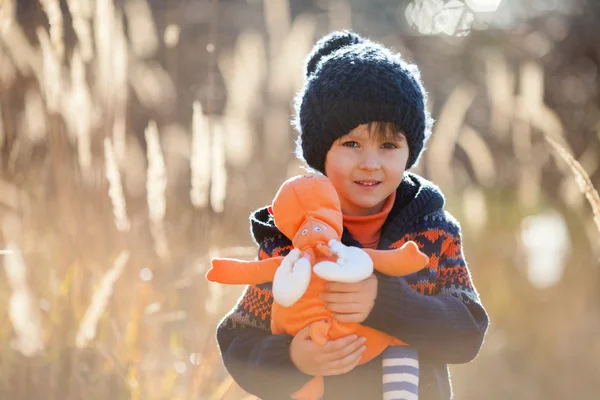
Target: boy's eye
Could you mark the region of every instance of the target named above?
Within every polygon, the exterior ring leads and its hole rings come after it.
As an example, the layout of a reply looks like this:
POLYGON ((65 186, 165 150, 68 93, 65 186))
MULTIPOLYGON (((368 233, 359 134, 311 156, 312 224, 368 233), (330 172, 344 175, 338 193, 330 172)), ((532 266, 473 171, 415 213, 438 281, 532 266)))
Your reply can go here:
POLYGON ((358 147, 358 143, 355 141, 347 141, 343 143, 342 142, 342 146, 349 147, 358 147))
POLYGON ((382 144, 382 147, 388 149, 393 149, 398 148, 398 145, 394 143, 388 142, 382 144))

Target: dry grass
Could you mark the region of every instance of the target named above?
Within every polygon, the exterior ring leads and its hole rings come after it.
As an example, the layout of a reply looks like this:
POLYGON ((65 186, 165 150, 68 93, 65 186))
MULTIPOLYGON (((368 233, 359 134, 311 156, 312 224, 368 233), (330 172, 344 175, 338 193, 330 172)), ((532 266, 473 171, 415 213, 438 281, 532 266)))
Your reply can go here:
POLYGON ((600 196, 594 187, 587 173, 576 159, 560 144, 555 140, 549 137, 545 138, 555 151, 568 165, 575 179, 580 190, 584 194, 592 209, 594 221, 600 234, 600 196))
MULTIPOLYGON (((57 0, 44 0, 39 5, 50 27, 21 25, 15 19, 16 1, 0 3, 0 162, 3 169, 0 184, 0 206, 2 250, 0 261, 6 272, 6 283, 0 282, 0 317, 7 317, 1 327, 0 397, 67 399, 93 398, 170 399, 209 398, 217 400, 244 396, 223 369, 214 341, 214 326, 239 295, 239 289, 209 287, 203 277, 209 255, 214 254, 252 258, 256 248, 221 246, 219 241, 230 236, 229 226, 240 225, 221 217, 218 223, 210 216, 223 214, 229 193, 227 163, 242 169, 251 163, 254 135, 252 123, 265 107, 259 100, 269 68, 278 77, 277 100, 291 96, 301 79, 302 59, 313 39, 314 22, 307 17, 285 24, 286 2, 273 1, 269 7, 285 29, 274 33, 278 41, 273 58, 266 57, 263 37, 250 32, 240 35, 234 52, 213 65, 223 69, 229 96, 223 117, 208 116, 197 99, 193 104, 191 148, 170 136, 173 131, 150 119, 141 135, 131 131, 133 117, 129 112, 132 97, 157 117, 178 102, 173 77, 153 59, 164 38, 166 47, 177 48, 179 30, 173 23, 161 38, 146 0, 128 0, 122 10, 111 0, 67 0, 70 19, 64 17, 57 0), (182 177, 169 171, 169 163, 180 171, 189 168, 189 196, 181 195, 182 177), (5 113, 20 100, 3 94, 24 92, 23 116, 5 113), (65 23, 70 20, 75 37, 74 46, 67 48, 65 23), (296 51, 288 50, 283 58, 276 56, 289 40, 302 44, 296 51), (33 159, 34 144, 48 154, 42 163, 33 159), (237 136, 236 146, 227 145, 226 136, 237 136), (140 146, 136 138, 141 136, 146 146, 140 146), (26 37, 33 31, 33 42, 26 37)), ((216 41, 207 56, 214 57, 216 41)))
POLYGON ((96 337, 98 322, 106 309, 116 281, 120 276, 129 259, 130 255, 128 251, 123 251, 117 258, 111 268, 106 272, 101 281, 92 298, 91 303, 84 315, 75 339, 76 347, 81 348, 87 346, 96 337))
MULTIPOLYGON (((180 29, 176 21, 161 35, 146 0, 130 0, 121 11, 112 0, 66 0, 76 41, 70 49, 64 40, 66 19, 61 13, 58 0, 42 0, 40 9, 50 22, 49 27, 20 25, 14 20, 16 1, 0 1, 0 215, 1 233, 0 261, 5 273, 0 275, 0 389, 1 398, 97 399, 253 399, 244 395, 224 370, 214 340, 215 325, 239 296, 239 289, 206 284, 204 274, 208 260, 213 255, 252 258, 256 247, 237 246, 241 236, 247 239, 247 197, 260 195, 290 173, 301 173, 292 159, 289 101, 303 80, 303 61, 312 44, 318 25, 313 15, 298 15, 292 22, 288 0, 264 1, 267 41, 257 32, 241 32, 230 53, 220 52, 213 65, 222 71, 228 94, 222 117, 207 115, 213 107, 197 99, 182 105, 173 72, 152 60, 163 39, 170 50, 178 49, 180 29), (170 130, 160 123, 162 109, 192 108, 191 118, 170 130), (148 118, 141 124, 129 110, 137 102, 148 118), (257 139, 267 143, 270 151, 254 155, 257 139), (264 181, 248 181, 248 175, 266 173, 264 181), (184 132, 185 140, 179 141, 172 131, 184 132), (135 23, 123 23, 132 15, 135 23)), ((426 159, 430 176, 452 192, 463 191, 466 173, 456 164, 455 149, 462 148, 475 174, 463 197, 470 222, 478 233, 487 233, 488 213, 484 186, 493 186, 502 176, 497 169, 495 149, 466 120, 469 109, 477 102, 480 89, 467 82, 457 85, 441 111, 426 159)), ((510 92, 516 77, 498 56, 490 56, 487 93, 491 104, 492 133, 518 152, 516 165, 529 172, 522 186, 539 188, 542 161, 530 158, 536 147, 532 128, 559 140, 563 133, 555 114, 541 102, 541 70, 534 65, 526 65, 519 74, 523 86, 518 94, 510 92)), ((600 201, 586 173, 568 152, 548 139, 570 167, 592 207, 600 231, 600 201)), ((336 1, 329 10, 329 27, 348 27, 353 12, 346 1, 336 1)), ((216 57, 214 19, 209 50, 199 57, 216 57)))

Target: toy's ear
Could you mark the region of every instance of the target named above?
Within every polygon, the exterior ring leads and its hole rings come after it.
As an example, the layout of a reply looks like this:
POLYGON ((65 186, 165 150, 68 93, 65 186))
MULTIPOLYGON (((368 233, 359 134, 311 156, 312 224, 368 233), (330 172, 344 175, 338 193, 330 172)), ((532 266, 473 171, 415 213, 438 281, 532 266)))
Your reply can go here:
POLYGON ((268 208, 268 212, 271 216, 275 215, 273 213, 273 208, 274 207, 270 206, 268 208))

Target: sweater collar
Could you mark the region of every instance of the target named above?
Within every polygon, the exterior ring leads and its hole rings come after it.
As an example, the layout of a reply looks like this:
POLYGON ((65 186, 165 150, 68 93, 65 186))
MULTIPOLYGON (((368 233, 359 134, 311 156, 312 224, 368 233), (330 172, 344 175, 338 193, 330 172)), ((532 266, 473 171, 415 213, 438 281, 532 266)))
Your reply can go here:
POLYGON ((412 222, 444 207, 445 199, 439 187, 428 180, 414 173, 406 172, 397 190, 395 203, 382 229, 382 234, 378 248, 386 248, 405 234, 408 227, 412 222))

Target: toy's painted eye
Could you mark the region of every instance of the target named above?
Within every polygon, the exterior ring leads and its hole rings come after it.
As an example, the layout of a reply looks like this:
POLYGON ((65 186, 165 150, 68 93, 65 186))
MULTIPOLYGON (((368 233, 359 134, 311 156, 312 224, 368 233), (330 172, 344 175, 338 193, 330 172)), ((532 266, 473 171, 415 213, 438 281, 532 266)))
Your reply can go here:
POLYGON ((306 235, 308 233, 308 229, 306 228, 301 231, 301 235, 306 235))
POLYGON ((323 229, 321 227, 317 226, 316 226, 312 229, 316 232, 322 232, 323 229))

